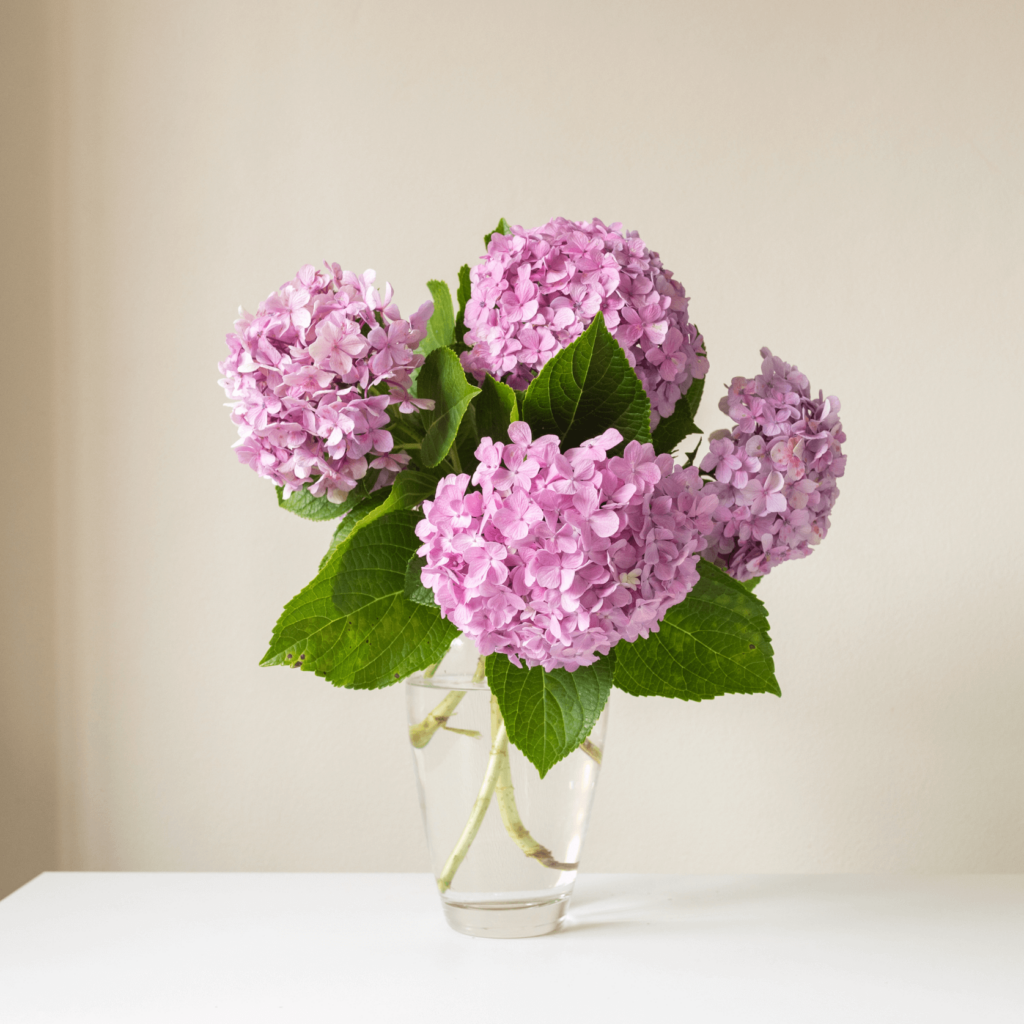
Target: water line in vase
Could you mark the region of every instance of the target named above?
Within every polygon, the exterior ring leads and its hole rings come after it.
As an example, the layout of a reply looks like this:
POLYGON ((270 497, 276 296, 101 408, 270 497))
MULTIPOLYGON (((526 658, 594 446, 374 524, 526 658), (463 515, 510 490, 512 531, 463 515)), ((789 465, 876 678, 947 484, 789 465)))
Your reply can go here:
MULTIPOLYGON (((447 724, 468 690, 453 690, 420 722, 409 728, 410 740, 413 746, 418 749, 425 747, 439 728, 476 738, 480 737, 476 730, 465 730, 452 727, 447 724)), ((486 673, 486 659, 480 656, 472 680, 474 684, 482 682, 486 673)), ((433 678, 439 665, 433 663, 424 672, 424 678, 433 678)))
POLYGON ((428 744, 438 729, 446 726, 448 721, 463 698, 468 691, 450 691, 435 708, 419 723, 409 728, 410 741, 415 748, 423 748, 428 744))

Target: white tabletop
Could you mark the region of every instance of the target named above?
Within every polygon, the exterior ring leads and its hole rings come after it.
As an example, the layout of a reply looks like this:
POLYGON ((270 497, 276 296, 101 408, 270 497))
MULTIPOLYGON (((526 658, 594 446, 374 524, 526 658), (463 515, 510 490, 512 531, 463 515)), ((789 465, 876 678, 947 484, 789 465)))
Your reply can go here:
POLYGON ((509 1022, 589 1024, 608 1021, 816 1022, 1024 1022, 1024 876, 580 876, 566 930, 549 937, 508 941, 469 938, 448 930, 429 876, 395 874, 64 874, 44 874, 0 903, 0 1020, 7 1024, 39 1022, 247 1022, 509 1022))

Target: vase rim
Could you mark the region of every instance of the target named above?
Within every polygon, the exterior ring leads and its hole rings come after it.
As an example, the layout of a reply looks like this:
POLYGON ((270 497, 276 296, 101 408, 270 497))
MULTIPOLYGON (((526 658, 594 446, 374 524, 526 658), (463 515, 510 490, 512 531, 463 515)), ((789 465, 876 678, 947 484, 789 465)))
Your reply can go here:
POLYGON ((428 678, 421 671, 409 677, 404 681, 409 685, 438 689, 476 691, 481 690, 485 691, 489 689, 486 679, 479 681, 474 681, 471 676, 455 675, 441 675, 440 673, 428 678))
POLYGON ((436 688, 465 690, 488 689, 486 678, 480 679, 483 674, 483 664, 480 651, 474 639, 466 634, 459 634, 453 641, 441 659, 436 664, 422 669, 410 675, 406 681, 413 685, 436 688))

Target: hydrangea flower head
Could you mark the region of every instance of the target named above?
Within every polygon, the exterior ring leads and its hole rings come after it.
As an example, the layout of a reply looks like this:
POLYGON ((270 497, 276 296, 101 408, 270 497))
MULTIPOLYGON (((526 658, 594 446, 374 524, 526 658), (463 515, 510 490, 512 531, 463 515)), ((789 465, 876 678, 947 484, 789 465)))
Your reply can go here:
POLYGON ((285 496, 306 486, 311 494, 340 503, 371 467, 382 471, 375 484, 383 487, 410 459, 403 453, 394 453, 387 408, 397 403, 403 413, 433 405, 410 395, 411 373, 424 359, 413 352, 424 335, 434 305, 427 301, 408 321, 402 320, 389 284, 382 296, 374 286, 374 271, 358 276, 334 263, 321 272, 309 264, 260 305, 255 316, 243 313, 226 339, 231 354, 219 367, 240 438, 236 445, 240 460, 285 489, 285 496))
POLYGON ((622 232, 620 224, 604 225, 600 220, 577 222, 559 218, 529 232, 518 226, 508 235, 492 234, 484 261, 470 271, 471 293, 465 313, 467 351, 462 356, 463 366, 480 381, 487 373, 521 390, 556 353, 578 338, 600 310, 608 329, 619 341, 651 400, 651 429, 672 411, 693 380, 703 378, 708 368, 701 337, 688 317, 688 299, 683 288, 663 266, 658 254, 649 250, 635 231, 622 232))
POLYGON ((812 398, 807 377, 763 347, 762 373, 751 379, 735 377, 719 405, 737 424, 732 430, 716 431, 710 435, 710 449, 699 467, 716 478, 706 485, 719 496, 706 555, 741 582, 767 573, 778 563, 807 556, 828 532, 832 508, 839 493, 836 480, 844 474, 846 458, 840 445, 847 439, 839 420, 840 402, 835 396, 812 398))
POLYGON ((623 639, 630 641, 656 630, 668 609, 683 599, 698 581, 697 562, 712 526, 718 497, 703 485, 696 467, 681 468, 666 454, 656 456, 652 445, 631 441, 620 458, 606 454, 623 439, 614 429, 562 454, 554 434, 534 439, 528 425, 519 421, 509 426, 509 444, 484 438, 476 453, 479 463, 472 479, 466 474, 448 475, 438 483, 434 500, 423 502, 424 517, 416 527, 426 561, 420 580, 432 590, 444 616, 476 640, 483 654, 498 652, 534 667, 575 669, 592 663, 623 639))

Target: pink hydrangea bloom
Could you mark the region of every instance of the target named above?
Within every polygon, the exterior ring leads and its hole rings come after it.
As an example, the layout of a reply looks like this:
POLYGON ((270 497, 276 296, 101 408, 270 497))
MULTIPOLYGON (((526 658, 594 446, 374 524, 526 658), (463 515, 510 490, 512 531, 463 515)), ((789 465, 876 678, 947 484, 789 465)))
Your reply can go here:
POLYGON ((302 488, 339 504, 371 467, 382 470, 376 484, 383 487, 410 460, 406 454, 394 452, 387 407, 398 404, 402 413, 433 405, 410 396, 411 372, 424 361, 414 351, 424 334, 434 306, 428 301, 407 321, 402 320, 388 284, 382 296, 373 285, 374 271, 358 276, 334 264, 319 272, 309 264, 260 305, 255 316, 243 313, 226 339, 231 354, 219 367, 240 438, 236 445, 240 460, 285 489, 286 496, 302 488), (379 384, 387 393, 370 393, 379 384))
POLYGON ((720 502, 714 512, 715 526, 704 554, 740 581, 765 574, 779 563, 808 555, 829 530, 831 510, 839 493, 836 480, 844 474, 846 458, 840 446, 846 438, 839 419, 840 402, 835 396, 811 398, 807 377, 763 347, 762 373, 751 380, 735 377, 719 407, 738 424, 731 431, 723 430, 710 434, 710 449, 699 467, 716 478, 705 486, 717 494, 720 502))
POLYGON ((667 454, 656 456, 652 445, 629 442, 621 458, 606 455, 623 437, 614 429, 562 454, 554 434, 533 440, 529 426, 519 421, 509 426, 510 444, 483 439, 476 453, 479 463, 471 483, 469 475, 448 475, 438 483, 434 500, 423 502, 424 519, 416 527, 426 561, 420 579, 432 590, 444 616, 476 640, 482 653, 505 652, 516 664, 570 669, 591 664, 623 639, 630 641, 657 629, 668 608, 682 600, 698 580, 696 565, 712 526, 717 497, 703 485, 696 467, 679 468, 667 454))
POLYGON ((465 314, 467 352, 461 356, 465 369, 481 381, 486 373, 522 390, 552 356, 578 338, 600 310, 609 330, 621 344, 651 400, 651 429, 672 411, 693 380, 703 378, 708 368, 701 337, 688 318, 688 299, 683 288, 663 266, 658 254, 649 250, 635 231, 623 232, 619 223, 606 226, 599 220, 577 223, 560 217, 530 232, 516 226, 509 235, 492 235, 485 260, 470 271, 471 291, 465 314))

